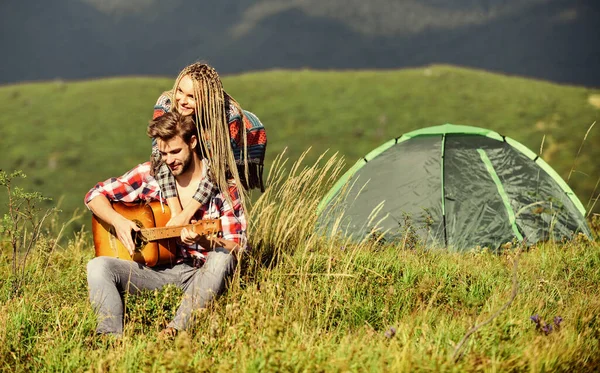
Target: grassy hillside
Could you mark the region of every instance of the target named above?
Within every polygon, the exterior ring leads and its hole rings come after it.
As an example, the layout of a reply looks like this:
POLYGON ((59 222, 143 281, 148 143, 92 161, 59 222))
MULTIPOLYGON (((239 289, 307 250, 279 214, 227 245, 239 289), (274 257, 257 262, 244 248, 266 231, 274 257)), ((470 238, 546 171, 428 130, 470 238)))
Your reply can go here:
MULTIPOLYGON (((591 144, 600 144, 600 124, 592 129, 577 160, 576 155, 588 128, 600 117, 597 101, 600 90, 558 85, 544 82, 446 66, 433 66, 424 68, 389 71, 273 71, 224 77, 225 88, 246 108, 256 113, 267 127, 269 139, 267 164, 286 147, 292 160, 311 145, 314 149, 309 155, 309 162, 326 149, 345 155, 349 165, 375 147, 389 139, 418 128, 445 123, 463 124, 490 128, 521 142, 537 152, 545 137, 542 157, 566 179, 573 165, 576 169, 569 181, 584 205, 588 204, 600 173, 600 148, 591 144)), ((129 77, 131 78, 70 82, 60 81, 0 86, 0 168, 6 170, 21 169, 29 176, 24 185, 59 200, 62 196, 63 217, 82 205, 82 197, 97 181, 118 175, 149 157, 150 143, 144 132, 155 100, 163 90, 170 88, 173 78, 129 77)))
MULTIPOLYGON (((85 264, 92 256, 84 241, 72 243, 68 250, 33 257, 29 271, 32 279, 19 297, 10 297, 8 286, 0 286, 0 372, 92 371, 255 372, 447 372, 468 371, 501 372, 513 371, 532 372, 566 371, 595 372, 599 364, 600 296, 597 285, 600 280, 598 250, 582 245, 565 246, 544 245, 521 255, 517 272, 519 287, 517 297, 507 310, 472 336, 456 356, 465 355, 457 362, 452 361, 456 345, 471 327, 483 322, 511 298, 512 262, 514 255, 432 253, 420 251, 399 251, 395 248, 378 249, 375 256, 372 251, 301 251, 271 270, 262 268, 251 277, 245 276, 208 312, 202 314, 192 331, 180 335, 174 343, 157 340, 158 332, 174 313, 181 293, 173 288, 128 298, 124 340, 112 341, 94 337, 95 319, 87 298, 85 264), (554 329, 547 334, 537 327, 529 318, 536 314, 554 329), (555 317, 564 319, 558 329, 552 321, 555 317)), ((0 264, 0 273, 7 275, 9 268, 5 255, 0 264)))
POLYGON ((24 266, 21 253, 16 274, 7 233, 0 234, 0 372, 88 371, 92 372, 133 371, 162 372, 463 372, 467 371, 512 372, 596 371, 600 361, 598 353, 600 338, 600 254, 598 243, 585 240, 582 236, 565 244, 546 242, 522 251, 519 247, 506 248, 500 256, 483 249, 461 254, 426 250, 409 236, 396 245, 383 245, 372 241, 355 244, 339 238, 327 238, 315 232, 314 197, 321 195, 333 181, 322 176, 338 169, 335 159, 325 167, 297 168, 295 172, 282 173, 253 207, 249 238, 252 249, 245 253, 227 294, 197 316, 195 325, 172 341, 161 341, 156 337, 175 312, 182 292, 172 287, 125 298, 126 305, 124 335, 120 340, 95 336, 96 319, 87 298, 86 263, 93 256, 89 233, 74 236, 64 248, 55 247, 55 233, 40 238, 24 266))

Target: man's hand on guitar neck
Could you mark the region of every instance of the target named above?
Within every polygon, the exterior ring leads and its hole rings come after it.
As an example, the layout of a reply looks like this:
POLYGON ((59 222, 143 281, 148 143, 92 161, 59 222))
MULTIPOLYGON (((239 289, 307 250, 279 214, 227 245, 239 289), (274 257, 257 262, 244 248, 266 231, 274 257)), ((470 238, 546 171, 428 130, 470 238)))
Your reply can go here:
MULTIPOLYGON (((190 229, 182 228, 180 237, 182 242, 187 245, 199 244, 201 246, 207 249, 213 249, 216 247, 221 247, 227 250, 233 254, 237 254, 241 247, 234 241, 224 239, 216 236, 216 235, 209 237, 205 235, 200 235, 192 230, 190 229)), ((190 222, 193 224, 197 222, 195 219, 190 222)))

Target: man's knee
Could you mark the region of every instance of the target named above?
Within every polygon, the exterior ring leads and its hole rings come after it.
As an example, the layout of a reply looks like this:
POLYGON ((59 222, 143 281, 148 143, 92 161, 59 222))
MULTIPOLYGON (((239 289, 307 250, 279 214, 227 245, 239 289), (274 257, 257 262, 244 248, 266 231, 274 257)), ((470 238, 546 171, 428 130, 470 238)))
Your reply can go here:
POLYGON ((226 249, 218 248, 208 254, 206 263, 204 265, 206 270, 210 272, 221 273, 227 273, 232 272, 235 267, 236 263, 236 259, 234 255, 230 254, 226 249))
POLYGON ((99 280, 101 281, 111 277, 112 274, 111 263, 112 262, 109 257, 99 256, 101 257, 96 257, 89 261, 87 265, 87 275, 88 283, 92 283, 99 280))

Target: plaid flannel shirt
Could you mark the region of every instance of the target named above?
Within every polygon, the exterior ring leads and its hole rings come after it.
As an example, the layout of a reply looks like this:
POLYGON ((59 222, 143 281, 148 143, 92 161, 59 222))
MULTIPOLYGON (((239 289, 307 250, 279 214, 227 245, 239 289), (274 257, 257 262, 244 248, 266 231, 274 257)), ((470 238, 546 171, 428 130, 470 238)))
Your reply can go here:
MULTIPOLYGON (((151 162, 147 162, 137 166, 119 178, 112 178, 96 184, 86 195, 84 201, 86 205, 94 198, 102 194, 110 201, 132 202, 141 201, 157 201, 166 202, 157 181, 151 174, 151 162)), ((232 207, 222 193, 213 188, 207 200, 196 213, 196 219, 221 219, 224 239, 236 242, 242 249, 246 249, 247 238, 246 233, 247 223, 237 187, 234 182, 230 180, 228 193, 231 195, 232 207)), ((183 258, 189 257, 191 252, 196 252, 196 247, 186 247, 181 247, 180 253, 183 258)), ((202 179, 207 179, 207 162, 203 161, 203 172, 202 179)), ((208 250, 198 246, 199 253, 204 256, 208 250)))

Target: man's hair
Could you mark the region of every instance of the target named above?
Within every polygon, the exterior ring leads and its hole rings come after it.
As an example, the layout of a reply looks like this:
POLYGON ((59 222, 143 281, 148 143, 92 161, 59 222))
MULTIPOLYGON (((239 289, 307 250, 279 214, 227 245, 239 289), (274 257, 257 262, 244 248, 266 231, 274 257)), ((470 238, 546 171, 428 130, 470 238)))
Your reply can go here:
POLYGON ((150 121, 147 130, 148 137, 160 139, 164 141, 169 141, 179 135, 187 144, 191 141, 192 136, 197 135, 197 129, 192 116, 183 116, 176 112, 169 112, 155 119, 150 121))

